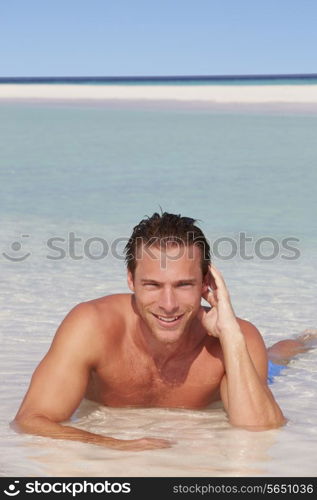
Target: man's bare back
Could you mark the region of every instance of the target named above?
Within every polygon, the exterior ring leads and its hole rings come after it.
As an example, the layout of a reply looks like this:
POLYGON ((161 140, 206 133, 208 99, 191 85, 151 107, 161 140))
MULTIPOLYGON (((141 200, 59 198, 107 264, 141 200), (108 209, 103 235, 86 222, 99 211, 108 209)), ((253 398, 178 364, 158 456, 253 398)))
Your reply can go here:
POLYGON ((99 352, 99 359, 91 371, 86 393, 86 397, 104 405, 122 407, 124 406, 202 408, 219 399, 219 386, 224 373, 223 357, 218 339, 209 337, 203 328, 192 332, 192 340, 186 352, 182 352, 161 364, 159 360, 154 360, 148 351, 140 330, 140 319, 133 305, 133 294, 118 294, 91 301, 83 307, 94 307, 99 326, 98 331, 92 334, 102 338, 103 345, 99 352))

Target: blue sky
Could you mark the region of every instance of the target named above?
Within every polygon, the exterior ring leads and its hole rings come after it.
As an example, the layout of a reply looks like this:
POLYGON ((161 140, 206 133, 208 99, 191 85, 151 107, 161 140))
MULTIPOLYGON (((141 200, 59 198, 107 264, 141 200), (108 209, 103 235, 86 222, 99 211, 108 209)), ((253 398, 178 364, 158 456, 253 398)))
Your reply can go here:
POLYGON ((317 73, 317 0, 102 0, 3 0, 0 7, 0 76, 128 76, 266 74, 317 73))

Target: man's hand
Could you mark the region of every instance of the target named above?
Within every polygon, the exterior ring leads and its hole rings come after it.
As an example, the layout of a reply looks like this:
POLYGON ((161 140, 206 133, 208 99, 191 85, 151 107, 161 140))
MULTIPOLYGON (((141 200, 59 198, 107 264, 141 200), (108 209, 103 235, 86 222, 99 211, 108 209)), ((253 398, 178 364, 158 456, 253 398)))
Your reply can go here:
POLYGON ((208 312, 202 307, 200 313, 200 317, 203 325, 206 329, 209 335, 221 339, 224 335, 232 333, 233 331, 240 330, 240 328, 231 303, 229 293, 224 280, 221 274, 214 266, 210 265, 209 268, 209 275, 207 279, 209 280, 209 289, 201 295, 210 304, 211 308, 208 312))
POLYGON ((158 438, 145 437, 140 439, 124 440, 98 434, 92 433, 83 429, 70 426, 51 421, 45 417, 37 416, 28 416, 26 419, 23 415, 15 418, 11 424, 11 428, 18 432, 23 432, 40 435, 44 437, 49 437, 57 439, 81 441, 81 442, 88 443, 114 449, 125 451, 141 451, 153 449, 170 448, 175 442, 175 441, 158 438))
POLYGON ((209 335, 219 338, 223 354, 225 372, 220 385, 220 393, 231 424, 248 429, 259 430, 274 428, 284 424, 285 420, 281 411, 267 385, 266 379, 267 371, 267 355, 264 343, 259 331, 251 323, 237 319, 234 312, 227 287, 221 274, 214 266, 210 266, 208 279, 209 289, 202 294, 203 298, 210 304, 211 308, 208 312, 202 307, 200 313, 201 322, 209 335))

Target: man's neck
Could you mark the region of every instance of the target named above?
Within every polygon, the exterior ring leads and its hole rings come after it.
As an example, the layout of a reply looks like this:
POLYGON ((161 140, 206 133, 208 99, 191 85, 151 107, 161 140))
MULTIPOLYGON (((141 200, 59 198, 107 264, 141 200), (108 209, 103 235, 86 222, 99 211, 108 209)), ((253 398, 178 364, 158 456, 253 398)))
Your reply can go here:
POLYGON ((193 322, 183 334, 181 338, 174 342, 162 342, 155 338, 155 337, 140 316, 138 322, 137 334, 135 338, 135 343, 154 360, 157 367, 161 369, 168 364, 179 360, 183 358, 185 359, 194 356, 192 355, 201 349, 206 335, 202 330, 198 328, 197 320, 194 320, 193 322))

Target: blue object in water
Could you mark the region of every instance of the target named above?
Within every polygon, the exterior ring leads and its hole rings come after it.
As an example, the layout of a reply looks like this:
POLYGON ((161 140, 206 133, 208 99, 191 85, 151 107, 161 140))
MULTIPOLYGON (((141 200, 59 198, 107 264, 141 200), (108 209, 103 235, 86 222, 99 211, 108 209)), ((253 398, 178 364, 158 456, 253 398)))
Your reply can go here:
POLYGON ((283 369, 287 369, 285 365, 280 365, 275 363, 270 360, 268 362, 268 383, 271 384, 273 383, 274 379, 274 377, 280 374, 283 369))

